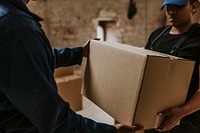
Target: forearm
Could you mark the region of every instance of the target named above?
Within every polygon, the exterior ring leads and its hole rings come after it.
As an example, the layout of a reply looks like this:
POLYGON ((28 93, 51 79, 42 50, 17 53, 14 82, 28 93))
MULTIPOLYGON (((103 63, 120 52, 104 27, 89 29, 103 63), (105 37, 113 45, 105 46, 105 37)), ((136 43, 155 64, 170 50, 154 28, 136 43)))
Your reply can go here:
POLYGON ((80 65, 82 61, 83 55, 83 49, 82 47, 79 47, 75 48, 65 48, 53 49, 54 64, 54 68, 60 67, 63 66, 69 66, 78 64, 80 65))
POLYGON ((184 105, 180 107, 181 116, 183 117, 188 115, 199 110, 200 108, 200 89, 198 89, 191 99, 184 105))
POLYGON ((80 116, 82 115, 77 114, 68 107, 70 106, 66 106, 58 113, 56 118, 57 118, 55 122, 54 132, 61 133, 116 133, 116 129, 117 130, 114 126, 106 124, 96 122, 91 119, 80 116))

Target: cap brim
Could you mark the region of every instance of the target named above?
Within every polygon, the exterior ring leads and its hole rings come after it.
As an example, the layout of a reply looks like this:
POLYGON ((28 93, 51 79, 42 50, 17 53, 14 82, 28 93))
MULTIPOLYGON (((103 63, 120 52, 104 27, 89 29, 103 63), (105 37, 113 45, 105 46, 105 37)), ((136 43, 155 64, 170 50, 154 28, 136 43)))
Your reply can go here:
POLYGON ((169 4, 173 5, 177 5, 181 6, 187 4, 188 2, 189 1, 178 2, 175 0, 171 0, 167 1, 167 0, 162 4, 161 9, 162 11, 163 9, 165 6, 165 5, 169 5, 169 4))

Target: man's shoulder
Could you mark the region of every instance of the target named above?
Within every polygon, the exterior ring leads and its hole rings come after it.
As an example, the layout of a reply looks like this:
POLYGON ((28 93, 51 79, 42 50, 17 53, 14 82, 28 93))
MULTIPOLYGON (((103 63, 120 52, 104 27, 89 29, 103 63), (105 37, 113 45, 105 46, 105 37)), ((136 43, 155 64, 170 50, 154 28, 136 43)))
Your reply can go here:
POLYGON ((7 15, 10 10, 9 9, 4 3, 0 2, 0 18, 6 15, 6 13, 7 15))
POLYGON ((200 24, 199 23, 195 23, 194 25, 193 23, 193 28, 198 31, 200 32, 200 24))
POLYGON ((154 30, 155 33, 159 33, 166 29, 167 29, 171 26, 169 25, 165 25, 167 26, 162 26, 157 28, 157 29, 154 30))
POLYGON ((194 23, 193 25, 197 27, 200 27, 200 24, 198 23, 194 23))
POLYGON ((164 26, 159 27, 152 32, 150 36, 150 38, 155 38, 161 34, 163 34, 168 31, 166 30, 169 30, 170 26, 168 25, 164 26))

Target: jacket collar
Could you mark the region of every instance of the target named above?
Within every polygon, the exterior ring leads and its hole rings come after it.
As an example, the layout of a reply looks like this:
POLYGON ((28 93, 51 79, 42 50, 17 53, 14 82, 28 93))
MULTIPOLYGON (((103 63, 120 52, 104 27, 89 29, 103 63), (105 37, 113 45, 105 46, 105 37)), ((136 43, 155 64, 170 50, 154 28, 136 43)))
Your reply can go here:
POLYGON ((43 19, 37 15, 31 12, 30 11, 23 2, 22 0, 5 0, 7 1, 14 6, 20 10, 21 10, 28 14, 38 21, 42 21, 43 19))

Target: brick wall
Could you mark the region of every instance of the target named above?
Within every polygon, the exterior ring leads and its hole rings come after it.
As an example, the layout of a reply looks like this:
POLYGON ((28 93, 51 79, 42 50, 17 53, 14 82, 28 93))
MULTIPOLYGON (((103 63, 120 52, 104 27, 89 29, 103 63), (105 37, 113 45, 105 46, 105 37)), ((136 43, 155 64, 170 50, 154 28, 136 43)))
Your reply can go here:
POLYGON ((145 45, 147 38, 153 29, 163 24, 164 18, 162 14, 159 10, 160 6, 162 2, 157 0, 136 0, 137 6, 137 13, 131 21, 127 17, 127 13, 129 2, 129 0, 39 0, 36 2, 33 1, 29 3, 29 9, 39 15, 45 19, 42 23, 44 29, 51 42, 53 47, 70 47, 79 46, 83 44, 87 40, 91 38, 96 37, 96 25, 94 21, 96 19, 100 16, 100 12, 102 11, 109 13, 115 14, 118 19, 117 27, 120 31, 121 43, 124 43, 132 45, 143 46, 145 45))
MULTIPOLYGON (((131 19, 127 19, 127 12, 129 5, 129 0, 39 0, 35 1, 31 1, 28 5, 29 9, 33 12, 45 19, 41 24, 53 47, 74 47, 83 45, 87 40, 96 37, 97 33, 96 29, 98 24, 98 20, 108 20, 106 19, 117 20, 114 27, 116 32, 117 40, 121 43, 144 47, 150 34, 150 33, 158 27, 166 24, 166 20, 164 11, 160 11, 160 7, 162 3, 162 0, 135 0, 137 5, 137 14, 131 19)), ((78 73, 82 74, 84 72, 85 60, 83 60, 82 66, 76 66, 75 69, 78 73)), ((194 22, 200 22, 200 12, 194 16, 194 22)))
MULTIPOLYGON (((101 16, 100 12, 104 11, 104 15, 108 17, 114 14, 118 19, 117 25, 118 31, 120 35, 120 39, 121 43, 125 43, 131 45, 144 46, 146 42, 148 37, 153 30, 161 25, 165 25, 165 17, 164 12, 160 11, 160 6, 162 3, 162 1, 154 0, 135 0, 137 4, 137 13, 131 21, 127 17, 127 11, 129 3, 129 0, 39 0, 36 2, 33 1, 29 3, 29 9, 39 15, 45 19, 42 23, 44 29, 51 42, 52 46, 57 47, 70 47, 79 46, 83 44, 88 39, 96 37, 96 25, 94 20, 101 16), (105 15, 108 14, 108 16, 105 15)), ((193 20, 200 21, 198 13, 193 20)))

